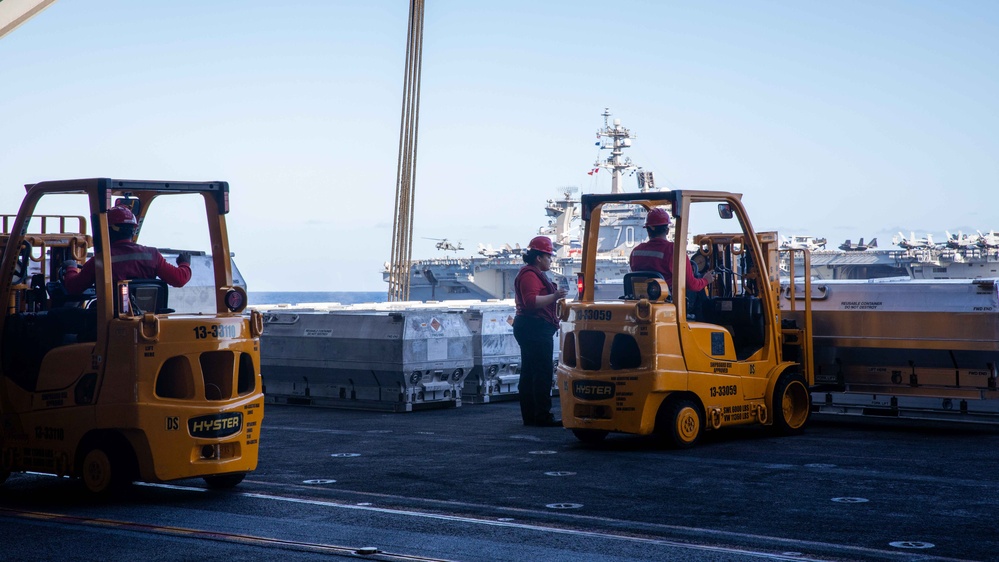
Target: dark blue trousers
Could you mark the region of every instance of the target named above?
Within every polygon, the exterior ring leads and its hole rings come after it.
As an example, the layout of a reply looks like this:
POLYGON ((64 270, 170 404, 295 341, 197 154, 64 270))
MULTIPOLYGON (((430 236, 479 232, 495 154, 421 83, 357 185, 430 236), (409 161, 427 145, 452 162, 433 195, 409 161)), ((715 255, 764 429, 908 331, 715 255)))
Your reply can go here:
POLYGON ((553 373, 553 354, 554 350, 553 337, 558 328, 539 318, 519 315, 513 320, 514 335, 521 349, 521 369, 518 389, 523 421, 527 424, 545 422, 551 418, 551 389, 553 373))

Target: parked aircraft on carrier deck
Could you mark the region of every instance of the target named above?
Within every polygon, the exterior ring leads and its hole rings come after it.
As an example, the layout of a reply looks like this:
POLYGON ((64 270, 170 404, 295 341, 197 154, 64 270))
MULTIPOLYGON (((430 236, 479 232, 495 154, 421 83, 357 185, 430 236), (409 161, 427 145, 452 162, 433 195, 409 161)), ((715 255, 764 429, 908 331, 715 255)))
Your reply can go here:
POLYGON ((926 238, 918 239, 916 238, 914 233, 910 233, 910 237, 906 238, 900 231, 897 237, 893 237, 892 243, 904 249, 933 248, 935 245, 932 239, 931 235, 927 234, 926 238))
POLYGON ((946 247, 954 249, 962 249, 974 247, 978 245, 981 238, 981 235, 966 235, 959 231, 959 233, 955 235, 950 233, 949 231, 945 231, 947 238, 946 247))
POLYGON ((505 244, 497 250, 491 244, 485 245, 479 242, 478 247, 478 254, 487 257, 504 257, 519 256, 523 254, 523 250, 519 243, 512 246, 509 244, 505 244))
POLYGON ((860 240, 857 244, 853 244, 849 239, 840 245, 839 249, 847 252, 854 251, 864 251, 870 248, 877 248, 877 238, 873 238, 870 243, 865 244, 864 238, 860 238, 860 240))
POLYGON ((992 248, 999 247, 999 236, 992 230, 986 235, 981 233, 981 231, 978 232, 979 236, 978 245, 985 248, 992 248))
POLYGON ((802 236, 792 235, 788 237, 782 237, 781 249, 806 249, 810 251, 824 250, 826 247, 827 239, 810 236, 802 236))

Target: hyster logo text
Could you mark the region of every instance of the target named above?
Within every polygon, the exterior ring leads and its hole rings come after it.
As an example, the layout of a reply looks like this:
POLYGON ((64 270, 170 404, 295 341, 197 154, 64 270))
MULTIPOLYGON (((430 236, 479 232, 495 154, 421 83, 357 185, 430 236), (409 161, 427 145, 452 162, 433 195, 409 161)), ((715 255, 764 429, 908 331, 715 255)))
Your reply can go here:
POLYGON ((236 433, 241 430, 242 422, 242 414, 238 412, 203 416, 188 420, 188 425, 190 433, 193 437, 213 437, 215 438, 228 436, 236 433))
POLYGON ((573 381, 573 395, 579 399, 601 400, 611 398, 615 395, 615 386, 613 383, 601 381, 573 381))

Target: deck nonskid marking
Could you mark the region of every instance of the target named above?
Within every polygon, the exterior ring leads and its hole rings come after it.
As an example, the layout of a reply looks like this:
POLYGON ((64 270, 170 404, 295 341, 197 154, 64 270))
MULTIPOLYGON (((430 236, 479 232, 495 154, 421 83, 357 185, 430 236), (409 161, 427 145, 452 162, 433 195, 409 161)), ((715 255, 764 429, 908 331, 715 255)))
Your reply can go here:
MULTIPOLYGON (((505 520, 422 512, 413 510, 373 506, 369 503, 359 504, 350 504, 312 498, 291 497, 265 493, 241 492, 241 496, 257 499, 377 513, 388 515, 438 520, 494 527, 511 528, 529 531, 662 546, 682 549, 742 555, 774 560, 814 560, 800 553, 789 555, 756 551, 749 549, 703 545, 600 531, 589 531, 505 520)), ((901 556, 899 552, 841 544, 802 540, 700 528, 657 524, 638 524, 634 522, 600 517, 573 515, 558 513, 561 518, 566 519, 596 521, 631 526, 632 533, 639 529, 651 529, 699 534, 706 537, 763 541, 784 547, 809 548, 859 555, 901 556)), ((540 516, 551 516, 551 511, 542 512, 478 505, 477 507, 489 507, 505 511, 515 511, 540 516)), ((934 557, 942 561, 958 559, 934 557)))

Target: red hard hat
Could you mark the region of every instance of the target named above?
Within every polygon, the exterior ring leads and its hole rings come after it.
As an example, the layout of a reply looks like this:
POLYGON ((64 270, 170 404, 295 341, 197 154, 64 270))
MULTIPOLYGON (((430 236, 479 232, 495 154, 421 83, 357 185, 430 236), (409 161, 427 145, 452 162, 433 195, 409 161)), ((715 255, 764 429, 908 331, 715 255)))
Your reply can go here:
POLYGON ((108 210, 108 223, 112 225, 120 225, 124 224, 137 225, 137 221, 131 210, 127 207, 119 205, 108 210))
POLYGON ((530 241, 528 248, 528 250, 534 250, 545 253, 550 255, 554 254, 552 243, 550 238, 546 236, 537 236, 530 241))
POLYGON ((666 225, 670 225, 670 218, 668 213, 664 208, 656 207, 649 211, 646 218, 645 227, 653 227, 666 225))

